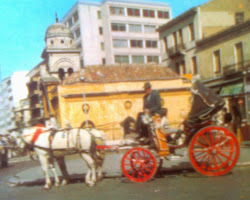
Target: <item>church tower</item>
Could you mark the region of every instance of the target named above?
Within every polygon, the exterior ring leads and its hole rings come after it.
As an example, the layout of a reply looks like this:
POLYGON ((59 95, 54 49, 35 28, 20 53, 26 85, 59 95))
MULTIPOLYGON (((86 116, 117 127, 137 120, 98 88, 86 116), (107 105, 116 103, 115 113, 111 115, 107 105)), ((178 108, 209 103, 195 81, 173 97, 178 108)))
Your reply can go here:
POLYGON ((74 72, 80 70, 80 49, 77 49, 75 43, 72 31, 64 24, 60 23, 56 19, 56 22, 48 27, 46 31, 44 41, 45 39, 45 48, 42 54, 42 57, 45 61, 46 65, 45 69, 41 69, 41 76, 52 76, 58 78, 62 80, 74 72))

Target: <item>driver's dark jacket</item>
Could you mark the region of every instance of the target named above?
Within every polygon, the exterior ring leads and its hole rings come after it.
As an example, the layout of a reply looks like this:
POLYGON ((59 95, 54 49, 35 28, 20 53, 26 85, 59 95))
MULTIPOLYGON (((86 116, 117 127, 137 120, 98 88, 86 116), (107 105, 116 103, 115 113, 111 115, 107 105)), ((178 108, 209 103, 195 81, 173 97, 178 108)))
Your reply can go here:
POLYGON ((154 90, 152 90, 150 94, 144 96, 143 99, 143 110, 145 109, 149 109, 151 114, 151 115, 155 115, 156 113, 161 114, 161 99, 159 94, 158 91, 154 90))

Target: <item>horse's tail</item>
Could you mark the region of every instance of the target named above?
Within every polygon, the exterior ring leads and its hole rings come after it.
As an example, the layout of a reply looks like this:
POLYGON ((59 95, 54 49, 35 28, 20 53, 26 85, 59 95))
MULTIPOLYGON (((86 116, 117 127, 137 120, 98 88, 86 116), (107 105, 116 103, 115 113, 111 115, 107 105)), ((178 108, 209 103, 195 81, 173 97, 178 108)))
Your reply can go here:
POLYGON ((101 130, 93 129, 89 131, 92 136, 93 141, 93 145, 92 147, 96 149, 93 149, 94 154, 93 157, 95 160, 97 166, 102 166, 102 165, 104 158, 104 152, 105 154, 104 150, 97 150, 96 147, 97 145, 101 145, 101 146, 105 145, 105 135, 103 131, 101 130))

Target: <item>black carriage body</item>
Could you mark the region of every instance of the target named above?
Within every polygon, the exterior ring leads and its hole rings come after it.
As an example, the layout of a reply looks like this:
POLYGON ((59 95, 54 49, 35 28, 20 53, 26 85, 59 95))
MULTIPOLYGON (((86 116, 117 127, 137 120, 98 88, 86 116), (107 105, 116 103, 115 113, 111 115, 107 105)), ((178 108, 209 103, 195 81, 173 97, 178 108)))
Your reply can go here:
POLYGON ((195 81, 197 82, 194 82, 191 90, 192 92, 192 102, 191 109, 188 115, 187 119, 184 123, 185 129, 185 131, 187 135, 186 141, 186 145, 188 145, 190 141, 196 132, 201 129, 212 124, 212 118, 216 113, 222 109, 225 104, 225 101, 212 90, 213 89, 208 88, 199 81, 195 81))

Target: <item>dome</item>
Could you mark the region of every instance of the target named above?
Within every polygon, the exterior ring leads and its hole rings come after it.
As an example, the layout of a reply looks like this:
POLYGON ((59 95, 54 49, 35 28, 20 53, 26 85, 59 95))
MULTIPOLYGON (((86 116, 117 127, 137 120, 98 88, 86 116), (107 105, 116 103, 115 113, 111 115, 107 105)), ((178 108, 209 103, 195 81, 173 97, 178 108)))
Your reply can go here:
POLYGON ((49 38, 56 37, 69 37, 73 39, 73 34, 72 32, 65 24, 61 23, 56 23, 51 25, 47 28, 45 36, 45 40, 49 38))

